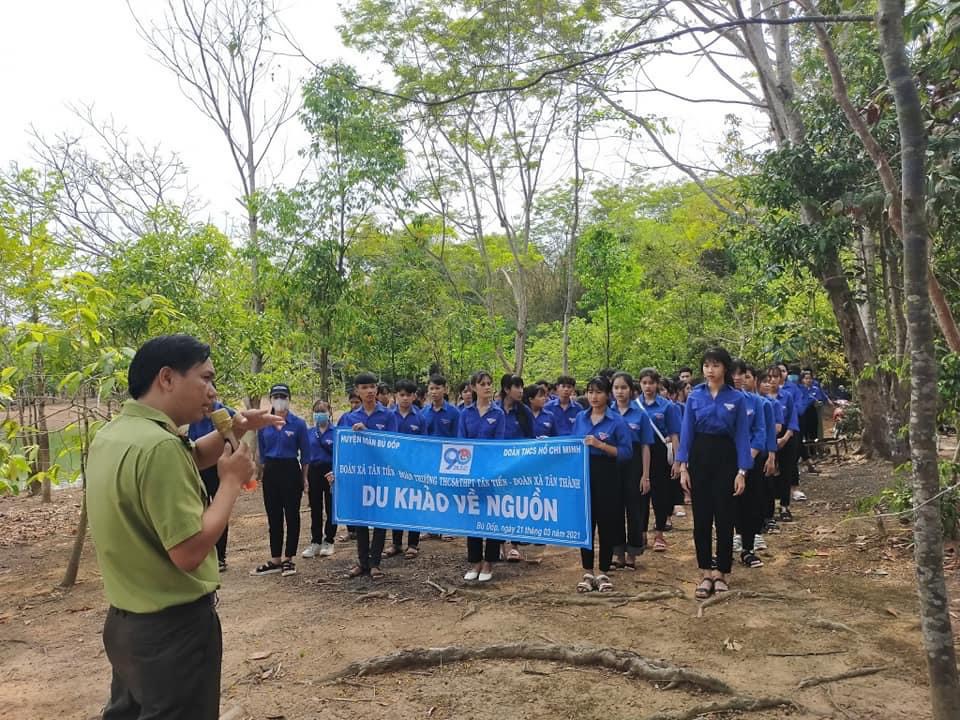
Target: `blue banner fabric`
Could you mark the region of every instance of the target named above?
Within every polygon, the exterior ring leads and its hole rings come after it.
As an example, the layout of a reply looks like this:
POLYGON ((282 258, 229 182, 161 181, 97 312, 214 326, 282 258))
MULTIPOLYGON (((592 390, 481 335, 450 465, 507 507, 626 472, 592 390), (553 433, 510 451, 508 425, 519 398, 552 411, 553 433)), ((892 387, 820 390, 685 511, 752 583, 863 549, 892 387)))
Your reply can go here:
POLYGON ((400 529, 577 547, 590 547, 592 540, 590 506, 588 451, 581 438, 551 438, 539 440, 468 440, 337 429, 334 456, 334 517, 337 524, 400 529))

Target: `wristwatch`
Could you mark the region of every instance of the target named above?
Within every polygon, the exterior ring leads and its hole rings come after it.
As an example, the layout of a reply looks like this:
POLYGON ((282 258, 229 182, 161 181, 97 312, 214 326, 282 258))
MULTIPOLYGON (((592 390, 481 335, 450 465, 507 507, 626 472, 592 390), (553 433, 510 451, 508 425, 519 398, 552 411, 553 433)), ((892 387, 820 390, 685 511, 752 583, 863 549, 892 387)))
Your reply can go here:
POLYGON ((739 469, 737 475, 740 476, 746 477, 747 474, 745 470, 739 469))

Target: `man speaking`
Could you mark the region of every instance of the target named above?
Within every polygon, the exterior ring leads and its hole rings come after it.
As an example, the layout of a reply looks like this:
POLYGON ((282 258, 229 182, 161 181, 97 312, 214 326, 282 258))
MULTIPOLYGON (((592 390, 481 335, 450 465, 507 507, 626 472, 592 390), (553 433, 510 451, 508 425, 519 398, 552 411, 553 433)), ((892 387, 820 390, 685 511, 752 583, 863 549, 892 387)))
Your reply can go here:
MULTIPOLYGON (((104 648, 112 666, 111 694, 102 716, 107 720, 168 719, 214 720, 218 717, 222 650, 221 628, 214 604, 220 576, 215 548, 242 487, 256 471, 244 445, 235 450, 215 431, 191 443, 177 428, 200 420, 215 402, 214 373, 209 346, 186 334, 152 338, 135 353, 128 372, 130 396, 117 416, 93 438, 86 470, 88 514, 109 607, 103 633, 104 648), (209 505, 198 470, 217 464, 221 486, 209 505)), ((265 411, 251 409, 235 416, 235 436, 280 421, 265 411)))

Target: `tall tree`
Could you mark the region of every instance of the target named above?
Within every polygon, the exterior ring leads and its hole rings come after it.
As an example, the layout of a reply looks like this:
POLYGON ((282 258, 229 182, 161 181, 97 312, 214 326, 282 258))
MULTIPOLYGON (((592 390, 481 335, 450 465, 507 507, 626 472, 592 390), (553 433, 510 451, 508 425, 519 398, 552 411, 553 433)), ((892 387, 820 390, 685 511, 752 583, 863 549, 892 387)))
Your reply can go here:
MULTIPOLYGON (((167 0, 162 21, 150 21, 136 14, 129 0, 128 4, 141 34, 158 62, 175 75, 182 90, 191 103, 219 129, 226 143, 242 192, 238 200, 245 213, 247 229, 246 245, 250 266, 252 312, 257 316, 263 316, 266 302, 261 281, 262 256, 259 233, 261 196, 269 181, 265 176, 265 163, 281 129, 296 113, 292 87, 274 82, 279 71, 276 55, 270 48, 271 37, 279 31, 275 3, 271 0, 167 0)), ((263 348, 254 342, 250 350, 250 371, 258 375, 263 370, 263 348)), ((258 394, 247 399, 250 404, 260 403, 258 394)))
POLYGON ((902 0, 880 0, 878 18, 883 62, 896 106, 900 135, 902 240, 904 252, 904 280, 911 351, 911 399, 910 422, 912 468, 916 516, 914 522, 915 557, 920 606, 922 635, 927 658, 933 716, 937 720, 956 718, 960 703, 960 681, 943 569, 943 541, 938 498, 940 491, 939 466, 935 440, 937 412, 937 370, 928 279, 929 235, 926 223, 926 158, 927 142, 924 113, 905 50, 903 21, 904 5, 902 0))

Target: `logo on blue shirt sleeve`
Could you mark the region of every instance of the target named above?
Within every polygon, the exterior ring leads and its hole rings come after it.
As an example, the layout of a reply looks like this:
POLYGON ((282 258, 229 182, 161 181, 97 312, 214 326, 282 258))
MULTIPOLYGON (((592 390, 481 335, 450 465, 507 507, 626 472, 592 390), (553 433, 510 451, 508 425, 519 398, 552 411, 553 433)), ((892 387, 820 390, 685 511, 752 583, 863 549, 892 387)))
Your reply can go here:
POLYGON ((469 445, 457 445, 444 443, 442 447, 439 472, 445 473, 466 475, 470 473, 472 465, 473 453, 473 446, 469 445))
POLYGON ((724 403, 724 406, 727 410, 732 412, 736 409, 736 405, 733 403, 724 403))

